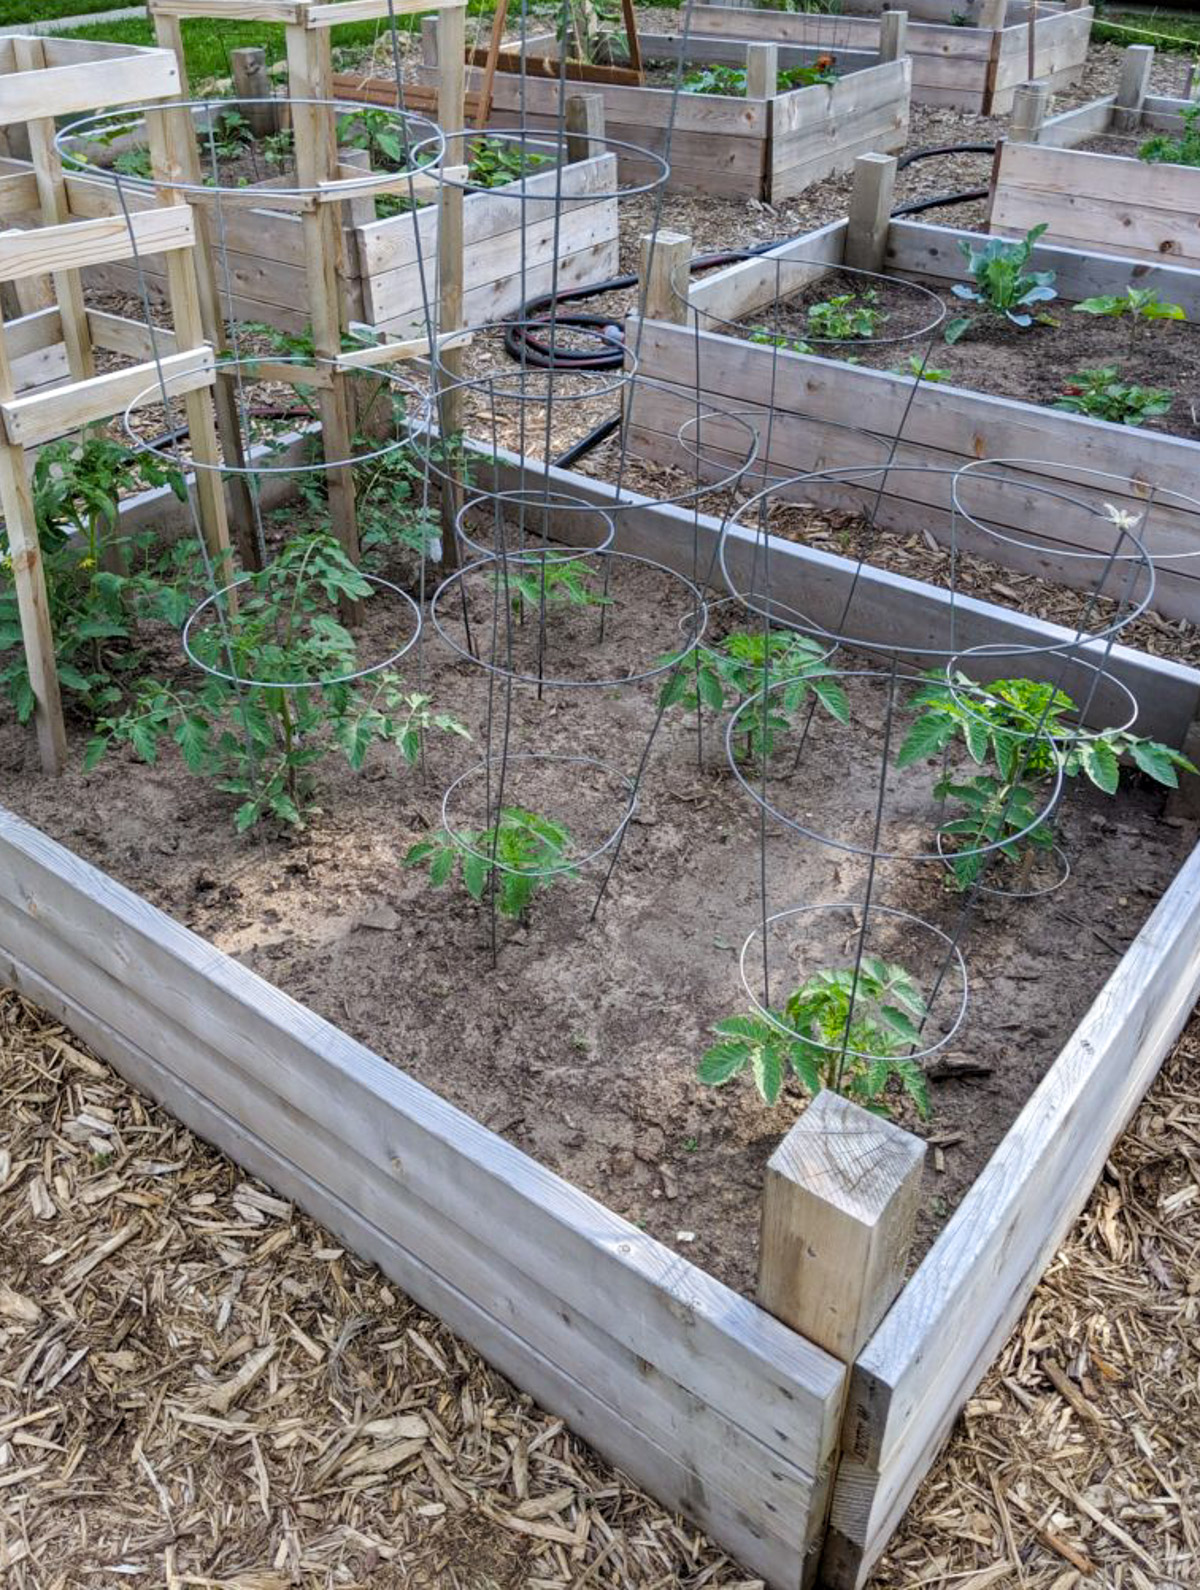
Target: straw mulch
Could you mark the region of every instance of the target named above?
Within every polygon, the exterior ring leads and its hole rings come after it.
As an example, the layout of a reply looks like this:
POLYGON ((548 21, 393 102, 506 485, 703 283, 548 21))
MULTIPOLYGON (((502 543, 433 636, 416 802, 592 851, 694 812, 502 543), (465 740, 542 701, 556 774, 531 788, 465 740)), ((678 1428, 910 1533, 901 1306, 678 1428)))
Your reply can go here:
MULTIPOLYGON (((329 1236, 124 1085, 56 1023, 11 993, 0 993, 0 1583, 21 1590, 134 1585, 262 1590, 290 1587, 446 1587, 450 1590, 748 1589, 752 1581, 695 1532, 663 1512, 329 1236)), ((920 1495, 876 1582, 887 1589, 1106 1586, 1143 1590, 1200 1584, 1200 1131, 1200 1100, 1188 1077, 1200 1039, 1195 1021, 1114 1157, 1103 1182, 920 1495)))

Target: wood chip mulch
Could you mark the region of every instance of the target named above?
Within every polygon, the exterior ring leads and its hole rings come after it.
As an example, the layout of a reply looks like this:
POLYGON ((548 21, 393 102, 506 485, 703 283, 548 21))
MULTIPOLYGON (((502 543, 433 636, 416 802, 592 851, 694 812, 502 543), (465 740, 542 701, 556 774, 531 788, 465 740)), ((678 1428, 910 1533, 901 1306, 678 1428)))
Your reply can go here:
MULTIPOLYGON (((50 1018, 10 991, 0 992, 0 1583, 18 1590, 136 1585, 244 1590, 443 1586, 458 1590, 748 1590, 755 1583, 693 1530, 669 1516, 333 1239, 139 1095, 50 1018)), ((878 1590, 1118 1587, 1183 1590, 1200 1582, 1200 1019, 1194 1021, 1107 1166, 1102 1182, 917 1498, 875 1581, 878 1590)))

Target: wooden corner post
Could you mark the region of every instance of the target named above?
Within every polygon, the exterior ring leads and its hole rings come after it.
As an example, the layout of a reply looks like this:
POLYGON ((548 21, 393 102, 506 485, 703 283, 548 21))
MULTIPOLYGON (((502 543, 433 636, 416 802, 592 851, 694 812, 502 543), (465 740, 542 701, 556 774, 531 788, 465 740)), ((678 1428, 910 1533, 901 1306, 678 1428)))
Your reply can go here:
POLYGON ((565 127, 567 135, 567 162, 574 164, 602 155, 605 150, 605 112, 603 95, 596 93, 580 93, 567 96, 565 107, 565 127))
POLYGON ((692 255, 692 239, 685 234, 661 230, 655 234, 644 234, 640 240, 640 311, 646 319, 666 321, 681 325, 686 323, 690 260, 692 255))
POLYGON ((855 160, 843 262, 849 268, 877 272, 881 271, 885 262, 897 167, 896 156, 865 152, 855 160))
POLYGON ((1142 119, 1144 103, 1149 87, 1154 58, 1154 47, 1147 45, 1130 45, 1124 51, 1111 124, 1113 132, 1130 133, 1137 131, 1142 119))
POLYGON ((1015 88, 1008 135, 1011 142, 1037 142, 1039 133, 1046 116, 1050 98, 1048 85, 1043 82, 1028 82, 1015 88))
POLYGON ((758 1298, 762 1306, 806 1338, 851 1365, 901 1289, 915 1228, 926 1147, 922 1140, 828 1089, 815 1098, 768 1161, 761 1227, 758 1298))
POLYGON ((776 95, 778 75, 778 46, 772 43, 749 43, 746 49, 746 98, 755 100, 770 99, 776 95))
POLYGON ((888 62, 902 59, 907 54, 907 38, 908 12, 901 10, 889 10, 882 13, 880 19, 880 33, 879 56, 881 62, 888 62))

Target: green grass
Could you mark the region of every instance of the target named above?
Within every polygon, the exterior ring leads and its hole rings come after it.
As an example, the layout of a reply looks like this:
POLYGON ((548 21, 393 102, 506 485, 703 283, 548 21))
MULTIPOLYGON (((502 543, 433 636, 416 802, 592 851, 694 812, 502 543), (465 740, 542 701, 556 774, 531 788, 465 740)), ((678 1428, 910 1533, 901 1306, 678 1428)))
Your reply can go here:
POLYGON ((137 0, 0 0, 0 26, 11 26, 29 22, 52 21, 65 16, 78 16, 91 13, 119 9, 137 2, 137 0))
POLYGON ((1105 7, 1093 24, 1092 40, 1126 45, 1136 43, 1154 45, 1156 49, 1166 52, 1200 53, 1200 18, 1169 12, 1130 12, 1117 8, 1105 7))
MULTIPOLYGON (((190 83, 195 86, 212 79, 230 77, 229 52, 239 47, 260 46, 265 49, 269 66, 285 56, 285 29, 278 24, 228 22, 211 19, 191 19, 182 24, 186 62, 190 83)), ((70 30, 66 36, 143 46, 155 44, 153 28, 148 20, 132 18, 107 24, 91 24, 70 30)), ((373 22, 342 25, 331 30, 333 47, 359 47, 372 45, 382 28, 373 22)), ((398 18, 399 27, 418 25, 416 17, 398 18)))

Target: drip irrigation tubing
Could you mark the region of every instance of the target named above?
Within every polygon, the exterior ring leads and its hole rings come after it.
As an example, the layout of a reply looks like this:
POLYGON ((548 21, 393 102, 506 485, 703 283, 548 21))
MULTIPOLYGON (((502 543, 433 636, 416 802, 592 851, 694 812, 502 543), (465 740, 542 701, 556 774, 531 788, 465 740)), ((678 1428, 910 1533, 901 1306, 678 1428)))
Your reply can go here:
MULTIPOLYGON (((538 334, 537 322, 552 326, 555 340, 559 331, 598 331, 611 337, 621 337, 621 327, 611 317, 588 312, 564 313, 560 306, 575 304, 639 286, 637 273, 625 273, 588 285, 529 298, 516 310, 505 332, 505 348, 510 357, 526 366, 541 369, 589 371, 621 368, 624 356, 620 349, 602 352, 553 345, 538 334)), ((804 233, 770 240, 745 249, 719 251, 693 257, 688 270, 693 274, 735 263, 753 255, 764 254, 801 238, 804 233)), ((613 434, 620 426, 619 414, 600 424, 552 460, 555 467, 569 468, 613 434)), ((903 170, 917 161, 960 154, 994 155, 995 143, 972 142, 912 150, 898 159, 897 170, 903 170)), ((987 196, 987 187, 927 197, 895 207, 890 214, 897 217, 918 214, 931 209, 974 201, 987 196)))

